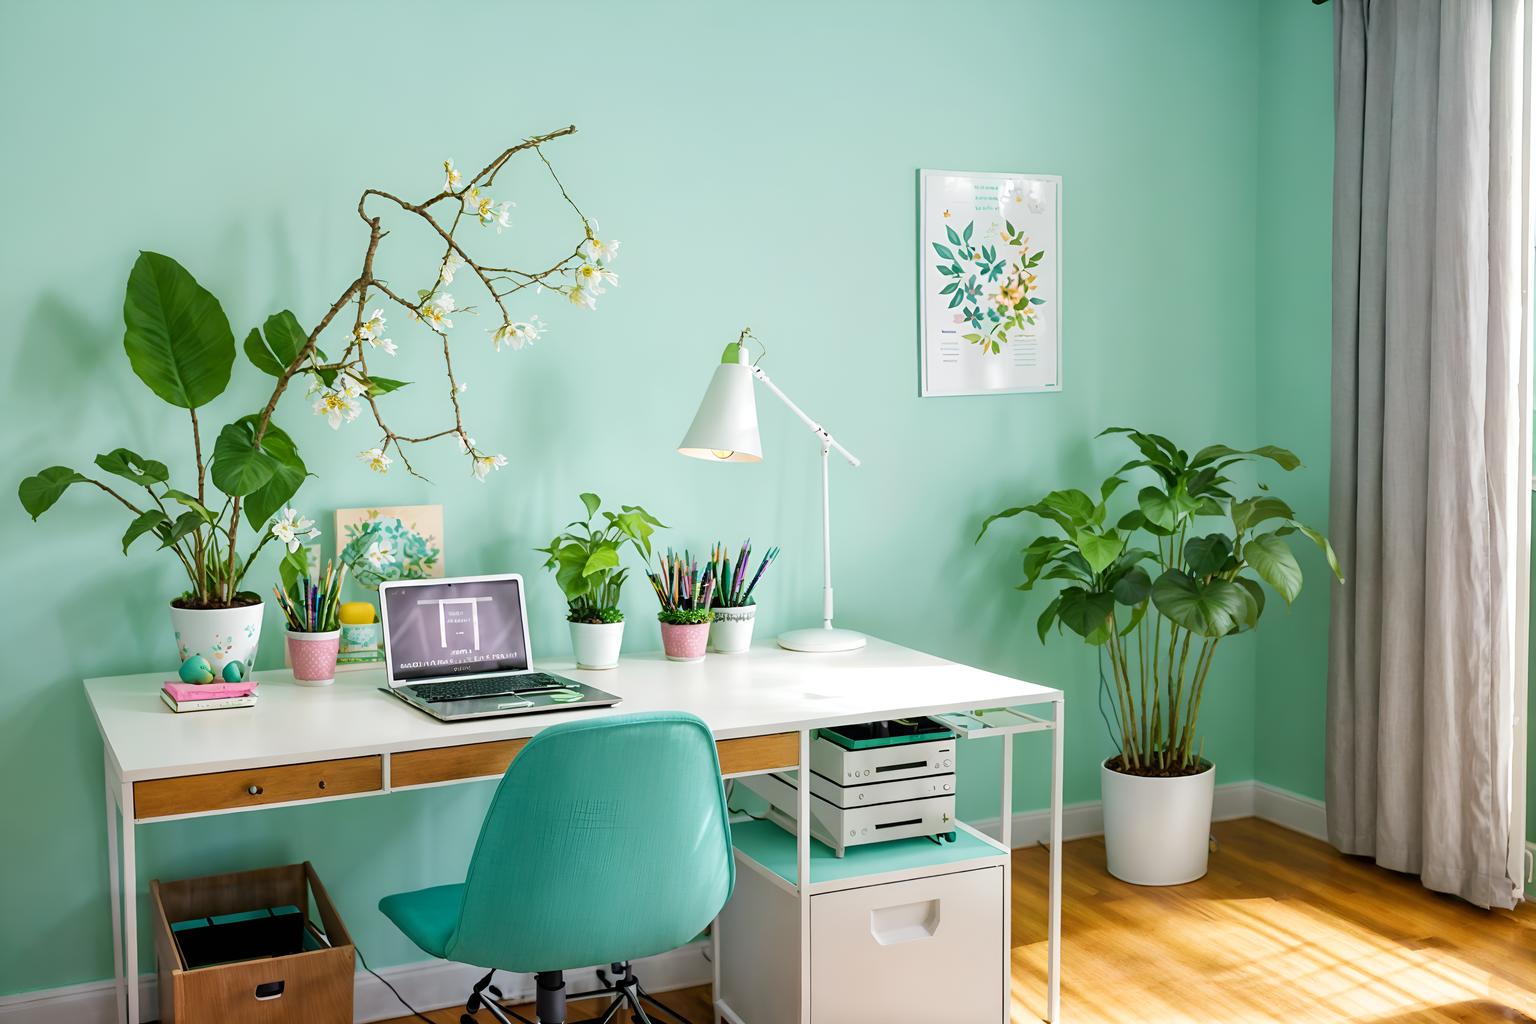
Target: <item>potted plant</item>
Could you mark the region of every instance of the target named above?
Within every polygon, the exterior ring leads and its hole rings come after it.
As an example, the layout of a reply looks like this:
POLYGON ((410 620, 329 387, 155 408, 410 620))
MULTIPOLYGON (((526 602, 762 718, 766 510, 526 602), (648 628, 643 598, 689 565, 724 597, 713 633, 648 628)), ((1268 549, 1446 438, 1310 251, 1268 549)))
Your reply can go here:
POLYGON ((661 560, 660 571, 647 573, 662 607, 658 614, 665 656, 671 661, 694 662, 703 660, 714 614, 710 606, 715 587, 714 565, 707 566, 701 573, 697 564, 687 554, 677 555, 669 550, 661 560))
POLYGON ((651 557, 650 539, 655 529, 665 525, 638 506, 622 506, 619 513, 601 510, 601 498, 589 492, 579 495, 587 513, 586 519, 573 521, 540 552, 549 556, 544 568, 552 570, 568 604, 568 620, 577 667, 585 669, 608 669, 617 666, 624 628, 623 615, 617 604, 629 570, 620 568, 620 551, 625 544, 631 545, 646 562, 651 557), (601 521, 593 525, 601 511, 601 521))
POLYGON ((1124 880, 1145 885, 1179 884, 1201 877, 1206 869, 1215 766, 1203 757, 1197 721, 1216 650, 1227 638, 1255 630, 1266 605, 1265 583, 1289 605, 1301 591, 1302 573, 1288 542, 1297 535, 1319 546, 1335 576, 1343 579, 1330 544, 1321 533, 1297 521, 1289 505, 1260 484, 1260 493, 1239 499, 1227 474, 1235 464, 1265 460, 1288 472, 1300 464, 1294 453, 1272 446, 1240 451, 1219 443, 1189 454, 1162 436, 1116 427, 1100 434, 1123 434, 1140 453, 1101 484, 1098 501, 1078 489, 1053 491, 1034 503, 1002 511, 984 520, 977 541, 994 521, 1028 512, 1055 528, 1023 548, 1023 591, 1044 580, 1060 583, 1059 591, 1037 620, 1037 632, 1043 643, 1051 626, 1068 629, 1108 656, 1112 729, 1119 752, 1100 766, 1109 872, 1124 880), (1130 510, 1115 519, 1107 507, 1133 470, 1152 474, 1130 510))
POLYGON ((730 556, 724 544, 717 544, 712 553, 710 564, 713 579, 720 581, 713 591, 712 608, 714 615, 709 631, 709 649, 717 653, 731 654, 744 652, 750 649, 755 622, 756 605, 753 593, 768 566, 777 556, 779 549, 773 546, 762 557, 755 572, 748 576, 747 569, 751 553, 750 538, 742 546, 733 569, 730 556))
POLYGON ((17 497, 35 520, 73 485, 86 483, 109 496, 133 516, 123 537, 124 550, 148 534, 181 563, 189 588, 171 603, 179 657, 200 659, 196 675, 236 660, 250 664, 259 639, 263 600, 240 587, 257 554, 273 535, 285 541, 297 569, 304 565, 300 545, 314 527, 286 507, 309 473, 291 437, 273 422, 279 401, 295 381, 307 382, 313 410, 337 430, 368 410, 378 430, 374 446, 358 454, 372 470, 385 473, 396 459, 413 475, 409 447, 453 437, 477 480, 506 464, 505 457, 480 450, 465 428, 460 396, 465 388, 454 376, 449 335, 456 315, 476 312, 447 291, 456 278, 485 295, 492 347, 520 349, 540 336, 540 321, 514 319, 511 296, 530 288, 559 294, 588 309, 616 278, 609 267, 619 243, 603 239, 566 193, 540 147, 576 132, 573 125, 511 145, 472 176, 444 160, 438 191, 413 203, 387 190, 364 189, 355 208, 366 230, 358 273, 307 331, 291 311, 279 311, 246 336, 241 349, 256 370, 273 378, 269 397, 259 409, 224 426, 206 448, 198 411, 227 389, 236 359, 234 334, 219 302, 171 257, 142 252, 129 275, 124 305, 124 348, 134 373, 162 400, 189 412, 194 473, 189 487, 171 488, 166 464, 121 447, 96 457, 96 467, 132 486, 55 465, 21 481, 17 497), (536 154, 581 225, 577 242, 555 263, 539 270, 510 270, 477 260, 463 235, 507 227, 510 203, 491 197, 498 173, 518 154, 536 154), (384 308, 398 309, 433 335, 433 348, 441 349, 451 416, 444 425, 403 434, 388 425, 386 396, 410 384, 372 372, 398 348, 385 334, 384 308), (418 221, 439 239, 441 255, 430 265, 429 286, 404 296, 374 271, 388 216, 418 221), (338 355, 326 355, 319 342, 324 332, 335 331, 338 355), (241 522, 257 533, 257 542, 241 555, 241 522))

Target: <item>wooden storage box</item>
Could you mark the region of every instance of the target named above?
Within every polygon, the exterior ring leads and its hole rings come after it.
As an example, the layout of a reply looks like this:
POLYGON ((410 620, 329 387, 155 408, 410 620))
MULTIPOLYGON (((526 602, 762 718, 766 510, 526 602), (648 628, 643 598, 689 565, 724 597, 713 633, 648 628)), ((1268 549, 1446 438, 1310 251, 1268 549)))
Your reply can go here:
POLYGON ((216 1021, 226 1024, 268 1024, 294 1021, 347 1024, 353 1020, 354 965, 355 953, 352 941, 311 864, 306 863, 171 882, 151 882, 152 911, 159 980, 159 1016, 163 1024, 193 1024, 216 1021), (321 930, 330 947, 197 968, 189 967, 172 932, 172 923, 289 906, 299 908, 306 923, 321 930))

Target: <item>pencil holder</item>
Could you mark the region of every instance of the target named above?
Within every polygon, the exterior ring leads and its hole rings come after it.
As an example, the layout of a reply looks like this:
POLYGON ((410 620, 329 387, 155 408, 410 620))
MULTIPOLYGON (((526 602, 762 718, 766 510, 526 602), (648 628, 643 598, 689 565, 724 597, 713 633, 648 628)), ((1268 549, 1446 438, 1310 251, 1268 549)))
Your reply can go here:
POLYGON ((688 623, 684 624, 663 622, 660 625, 665 656, 670 661, 691 662, 702 661, 705 655, 710 626, 709 622, 688 623))
POLYGON ((329 685, 334 682, 339 647, 340 629, 323 632, 302 632, 290 630, 286 632, 286 643, 295 682, 300 685, 317 687, 329 685))
POLYGON ((714 620, 710 623, 709 646, 712 651, 723 654, 734 654, 746 652, 751 646, 755 622, 756 604, 742 606, 714 608, 714 620))

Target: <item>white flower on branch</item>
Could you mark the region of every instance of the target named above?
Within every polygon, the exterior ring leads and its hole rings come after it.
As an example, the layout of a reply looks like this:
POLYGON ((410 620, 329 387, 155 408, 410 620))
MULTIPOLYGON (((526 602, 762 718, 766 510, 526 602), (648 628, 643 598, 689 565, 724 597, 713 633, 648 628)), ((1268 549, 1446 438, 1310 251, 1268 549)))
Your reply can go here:
POLYGON ((529 321, 517 322, 508 322, 491 332, 493 349, 499 352, 503 344, 508 344, 515 350, 520 350, 524 345, 534 343, 547 329, 539 317, 534 315, 529 321))
POLYGON ((620 242, 616 240, 606 242, 594 236, 588 239, 587 254, 588 259, 596 261, 611 262, 616 256, 620 246, 620 242))
POLYGON ((476 455, 473 460, 472 472, 476 480, 482 483, 492 470, 499 469, 506 465, 507 461, 504 455, 497 454, 493 456, 483 455, 476 455))
POLYGON ((285 544, 290 553, 297 551, 303 541, 319 535, 319 531, 315 526, 314 521, 300 517, 296 510, 288 506, 282 509, 281 517, 271 525, 271 535, 285 544))
POLYGON ((393 357, 398 351, 396 344, 386 337, 382 339, 369 339, 370 346, 380 349, 386 354, 393 357))
POLYGON ((456 382, 454 385, 454 391, 456 395, 461 395, 469 390, 469 382, 456 382))
POLYGON ((358 458, 372 470, 382 474, 387 472, 392 460, 379 446, 358 453, 358 458))
POLYGON ((446 256, 440 271, 440 281, 444 284, 451 284, 457 271, 465 262, 464 258, 456 251, 450 251, 446 256))
POLYGON ((448 314, 454 311, 455 307, 453 296, 447 292, 435 297, 417 310, 416 318, 427 322, 428 326, 440 332, 453 326, 452 320, 448 319, 448 314))
POLYGON ((479 220, 482 225, 496 224, 498 233, 504 228, 510 226, 510 209, 513 204, 509 201, 503 201, 498 204, 492 197, 472 188, 467 195, 466 201, 470 210, 479 220))
POLYGON ((596 296, 580 285, 575 285, 566 291, 566 298, 574 305, 584 306, 589 309, 595 309, 596 296))
POLYGON ((475 450, 475 439, 466 435, 460 433, 455 436, 462 453, 469 453, 475 450))
POLYGON ((457 192, 463 185, 463 175, 455 166, 453 160, 450 158, 442 162, 445 174, 444 192, 457 192))
POLYGON ((333 386, 316 385, 320 396, 313 406, 315 414, 326 416, 332 429, 339 429, 343 421, 350 422, 356 419, 360 412, 360 405, 357 399, 366 393, 366 388, 344 371, 338 375, 333 386))
POLYGON ((577 284, 592 295, 600 295, 604 293, 606 285, 618 286, 618 276, 598 263, 585 262, 573 273, 577 284))

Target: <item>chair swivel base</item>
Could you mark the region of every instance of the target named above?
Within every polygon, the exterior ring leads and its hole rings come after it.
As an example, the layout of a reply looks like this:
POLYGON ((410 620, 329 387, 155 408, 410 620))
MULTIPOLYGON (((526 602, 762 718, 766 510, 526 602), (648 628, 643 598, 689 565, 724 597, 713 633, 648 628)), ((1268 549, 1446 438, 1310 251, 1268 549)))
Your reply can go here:
POLYGON ((628 961, 610 965, 612 977, 607 970, 599 969, 596 973, 602 988, 567 996, 562 972, 542 972, 536 975, 536 1022, 498 1005, 503 993, 490 983, 495 971, 489 973, 476 984, 465 1006, 466 1012, 460 1019, 461 1024, 480 1024, 475 1015, 483 1008, 501 1024, 610 1024, 622 1007, 629 1007, 633 1024, 657 1024, 657 1020, 686 1024, 690 1022, 646 992, 635 975, 628 961), (600 1016, 579 1021, 567 1021, 566 999, 583 1000, 608 997, 613 1000, 600 1016), (655 1019, 647 1013, 646 1004, 665 1017, 655 1019))

